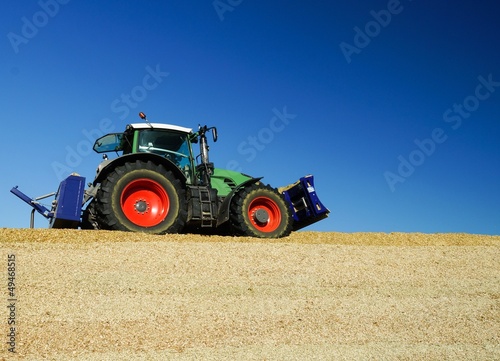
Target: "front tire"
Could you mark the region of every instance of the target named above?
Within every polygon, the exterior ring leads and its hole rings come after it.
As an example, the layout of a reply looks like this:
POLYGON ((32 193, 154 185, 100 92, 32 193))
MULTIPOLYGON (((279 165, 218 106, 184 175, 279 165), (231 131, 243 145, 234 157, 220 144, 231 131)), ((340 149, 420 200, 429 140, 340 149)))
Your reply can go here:
POLYGON ((274 189, 259 183, 248 186, 239 191, 233 198, 230 209, 230 224, 235 233, 245 236, 249 236, 263 238, 276 238, 288 236, 292 229, 292 221, 291 212, 284 198, 274 189))
POLYGON ((185 196, 185 191, 180 181, 162 165, 156 165, 150 161, 145 162, 139 160, 134 163, 127 163, 117 167, 109 173, 102 183, 96 197, 96 210, 98 222, 101 228, 106 229, 150 233, 154 234, 175 233, 180 232, 185 224, 187 216, 187 206, 185 196))

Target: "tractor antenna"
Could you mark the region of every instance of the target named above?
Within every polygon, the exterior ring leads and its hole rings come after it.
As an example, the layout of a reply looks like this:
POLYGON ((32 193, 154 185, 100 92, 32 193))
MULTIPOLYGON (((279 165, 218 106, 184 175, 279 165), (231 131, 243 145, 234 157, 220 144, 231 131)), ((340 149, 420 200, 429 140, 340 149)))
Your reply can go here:
POLYGON ((147 118, 145 113, 141 112, 139 112, 139 117, 145 121, 151 128, 153 128, 152 124, 149 122, 147 118))

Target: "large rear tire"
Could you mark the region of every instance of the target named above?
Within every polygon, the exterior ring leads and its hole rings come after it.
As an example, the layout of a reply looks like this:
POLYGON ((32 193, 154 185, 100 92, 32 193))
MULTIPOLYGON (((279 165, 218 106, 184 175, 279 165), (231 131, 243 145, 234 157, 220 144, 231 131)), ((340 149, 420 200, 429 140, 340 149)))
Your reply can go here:
POLYGON ((151 233, 154 234, 177 233, 181 231, 185 224, 187 216, 187 205, 185 197, 185 191, 180 181, 169 171, 164 166, 155 164, 151 161, 145 162, 138 160, 134 163, 126 163, 113 169, 102 182, 96 197, 96 212, 98 225, 104 229, 151 233))
POLYGON ((230 209, 230 221, 231 227, 236 234, 262 238, 276 238, 288 236, 292 229, 292 219, 291 212, 283 196, 274 189, 260 183, 248 186, 239 191, 233 198, 230 209))

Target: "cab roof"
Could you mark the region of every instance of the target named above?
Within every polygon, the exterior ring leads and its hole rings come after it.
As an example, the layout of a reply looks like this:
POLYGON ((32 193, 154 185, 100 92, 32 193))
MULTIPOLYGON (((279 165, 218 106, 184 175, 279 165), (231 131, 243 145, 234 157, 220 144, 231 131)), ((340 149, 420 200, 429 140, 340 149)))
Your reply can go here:
POLYGON ((179 131, 185 133, 192 133, 192 129, 180 126, 168 124, 158 123, 135 123, 127 125, 127 129, 131 128, 134 129, 157 129, 172 130, 179 131))

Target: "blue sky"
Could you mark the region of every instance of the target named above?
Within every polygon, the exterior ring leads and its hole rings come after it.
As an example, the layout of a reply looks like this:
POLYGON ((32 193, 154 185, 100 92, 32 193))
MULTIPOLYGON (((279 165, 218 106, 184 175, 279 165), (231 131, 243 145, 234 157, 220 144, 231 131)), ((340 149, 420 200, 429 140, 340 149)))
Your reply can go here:
MULTIPOLYGON (((314 174, 319 197, 331 211, 330 218, 311 226, 310 230, 352 232, 461 232, 500 235, 500 11, 500 5, 496 1, 439 3, 424 0, 332 2, 322 1, 134 1, 29 0, 2 4, 0 54, 1 101, 5 166, 0 181, 1 227, 29 227, 29 207, 8 192, 15 185, 32 197, 56 190, 62 173, 76 171, 91 181, 102 156, 89 151, 90 140, 104 132, 123 130, 127 123, 138 122, 137 112, 144 111, 150 120, 195 128, 198 124, 217 125, 220 140, 211 146, 211 160, 220 168, 236 168, 278 187, 292 182, 306 174, 314 174)), ((47 227, 45 219, 37 215, 36 227, 47 227)))

